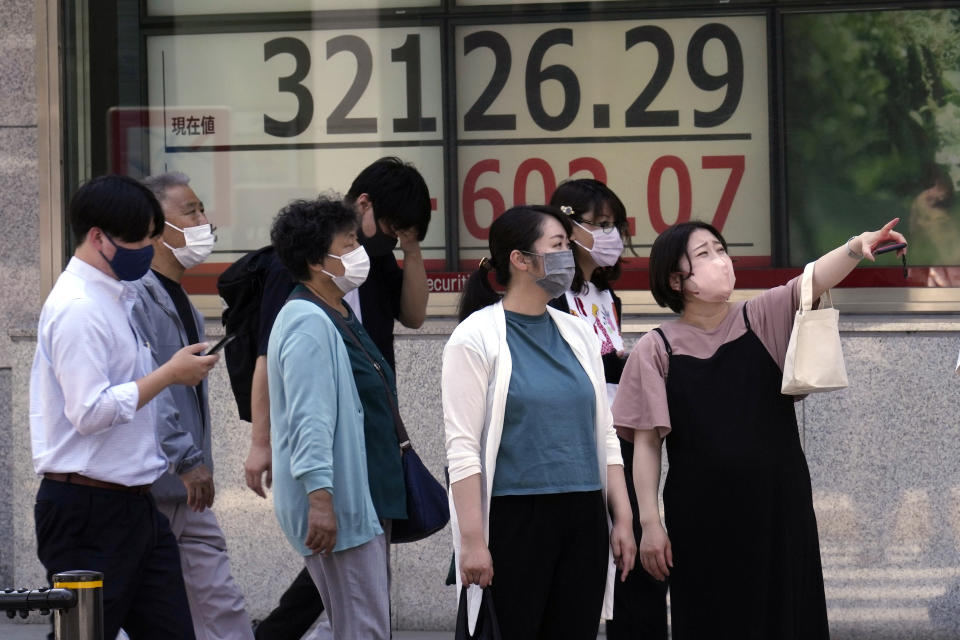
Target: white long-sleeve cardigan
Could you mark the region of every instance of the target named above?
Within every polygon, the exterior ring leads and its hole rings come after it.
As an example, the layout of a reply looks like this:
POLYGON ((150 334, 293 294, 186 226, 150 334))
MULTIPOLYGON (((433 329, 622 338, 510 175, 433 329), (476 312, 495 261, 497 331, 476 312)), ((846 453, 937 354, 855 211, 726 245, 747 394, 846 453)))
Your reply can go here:
MULTIPOLYGON (((444 350, 442 372, 442 401, 450 484, 477 473, 481 474, 484 540, 489 543, 490 497, 503 427, 505 407, 512 368, 510 352, 507 343, 505 313, 501 302, 474 312, 454 330, 444 350)), ((566 313, 546 307, 561 335, 585 370, 594 388, 597 463, 606 501, 607 465, 624 463, 608 403, 605 379, 598 339, 587 324, 566 313)), ((457 598, 461 587, 459 566, 461 539, 458 520, 451 490, 449 494, 453 543, 456 559, 457 598)), ((611 551, 609 556, 607 578, 602 613, 604 620, 612 617, 615 568, 611 551)), ((470 627, 474 627, 481 599, 481 590, 474 584, 468 591, 468 607, 470 627)))

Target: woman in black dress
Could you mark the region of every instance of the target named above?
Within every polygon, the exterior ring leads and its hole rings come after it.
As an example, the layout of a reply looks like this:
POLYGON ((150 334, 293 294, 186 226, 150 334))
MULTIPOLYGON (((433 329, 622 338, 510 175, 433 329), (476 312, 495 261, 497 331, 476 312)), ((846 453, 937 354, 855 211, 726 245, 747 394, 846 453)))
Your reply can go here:
MULTIPOLYGON (((651 290, 657 302, 681 315, 643 336, 628 359, 613 409, 615 424, 634 433, 634 479, 643 534, 638 554, 645 570, 658 579, 670 581, 673 640, 728 638, 766 640, 817 640, 829 637, 817 532, 809 474, 799 439, 792 397, 780 394, 783 363, 795 312, 799 305, 799 277, 745 302, 729 302, 735 279, 725 240, 713 226, 695 221, 674 226, 656 239, 650 257, 651 290), (665 436, 670 467, 663 492, 666 532, 661 523, 657 497, 660 474, 661 442, 665 436)), ((894 220, 878 231, 864 232, 816 261, 813 278, 813 299, 841 281, 864 258, 873 260, 873 249, 888 242, 905 242, 894 220)))

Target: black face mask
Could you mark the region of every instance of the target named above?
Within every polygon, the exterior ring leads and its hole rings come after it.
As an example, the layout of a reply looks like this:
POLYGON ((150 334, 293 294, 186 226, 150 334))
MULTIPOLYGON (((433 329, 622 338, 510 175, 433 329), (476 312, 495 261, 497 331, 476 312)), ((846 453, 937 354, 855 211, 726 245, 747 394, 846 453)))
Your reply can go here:
POLYGON ((383 256, 391 252, 398 245, 398 238, 383 233, 377 223, 377 230, 373 237, 362 237, 361 242, 368 255, 372 258, 383 256))
POLYGON ((103 232, 104 235, 115 248, 115 253, 113 259, 107 259, 103 252, 99 251, 100 255, 107 261, 117 278, 122 281, 133 281, 138 280, 146 274, 150 267, 154 253, 153 245, 149 244, 139 249, 131 249, 118 246, 108 233, 103 232))

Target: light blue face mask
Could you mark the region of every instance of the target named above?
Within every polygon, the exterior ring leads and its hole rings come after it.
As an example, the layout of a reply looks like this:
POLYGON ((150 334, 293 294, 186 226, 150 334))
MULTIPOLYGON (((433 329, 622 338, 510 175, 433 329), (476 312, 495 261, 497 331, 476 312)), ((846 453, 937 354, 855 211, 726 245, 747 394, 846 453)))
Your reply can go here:
POLYGON ((539 256, 543 263, 544 275, 536 280, 537 284, 549 294, 551 298, 555 298, 566 292, 572 284, 575 272, 575 261, 572 249, 558 251, 539 254, 527 251, 522 252, 531 255, 539 256))

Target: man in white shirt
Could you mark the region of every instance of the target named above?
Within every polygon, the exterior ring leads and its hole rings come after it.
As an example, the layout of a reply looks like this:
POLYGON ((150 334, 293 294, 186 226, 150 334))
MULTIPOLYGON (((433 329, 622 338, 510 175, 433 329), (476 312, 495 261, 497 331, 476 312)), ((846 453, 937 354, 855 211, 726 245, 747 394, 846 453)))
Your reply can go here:
POLYGON ((122 626, 131 639, 194 639, 175 539, 149 493, 150 485, 166 471, 168 463, 158 441, 156 396, 169 403, 168 385, 197 385, 220 358, 198 355, 208 346, 203 343, 186 346, 156 369, 149 346, 130 321, 136 295, 129 282, 145 275, 153 255, 152 238, 162 232, 164 219, 160 206, 148 188, 125 176, 102 176, 82 185, 70 203, 69 220, 78 245, 72 258, 56 282, 41 311, 30 389, 30 425, 35 472, 42 477, 35 508, 38 556, 50 579, 55 573, 73 569, 89 569, 103 572, 104 638, 114 639, 122 626))

